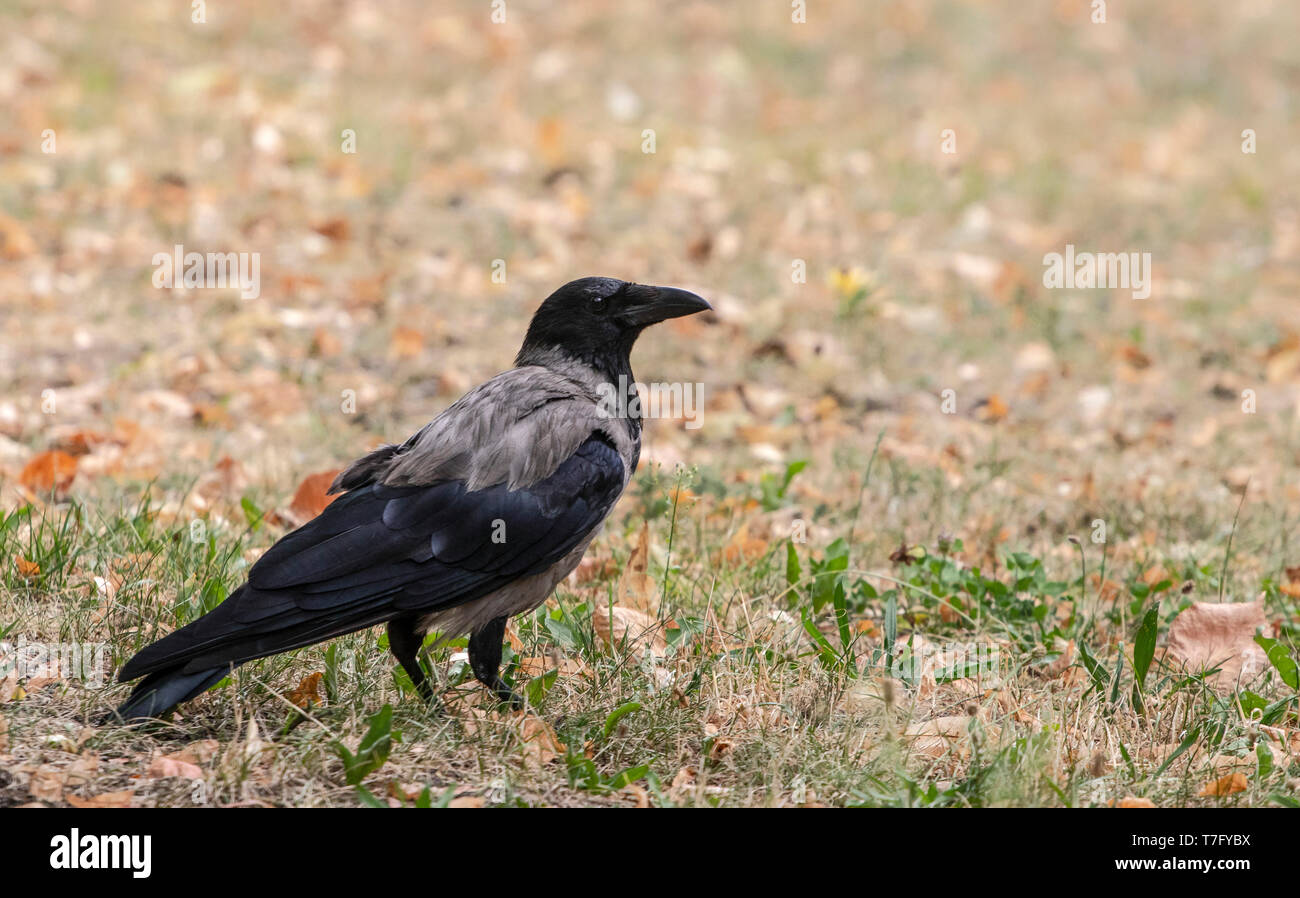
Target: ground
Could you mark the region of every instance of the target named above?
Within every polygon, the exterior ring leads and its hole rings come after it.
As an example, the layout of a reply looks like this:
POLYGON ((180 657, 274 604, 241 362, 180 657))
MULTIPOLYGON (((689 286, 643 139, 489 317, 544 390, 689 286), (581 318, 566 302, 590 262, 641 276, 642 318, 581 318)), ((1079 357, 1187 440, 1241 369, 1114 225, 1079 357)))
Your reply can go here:
POLYGON ((1294 657, 1300 618, 1300 318, 1300 138, 1295 111, 1298 10, 1283 2, 1110 4, 1103 23, 1085 0, 1023 5, 927 0, 853 2, 765 3, 540 3, 451 3, 130 3, 16 1, 0 7, 0 638, 14 646, 89 646, 103 683, 64 668, 0 672, 0 804, 909 805, 1295 804, 1300 781, 1294 657), (648 421, 642 469, 582 567, 537 615, 514 622, 510 674, 531 708, 510 714, 468 679, 456 644, 429 652, 445 708, 428 709, 394 671, 379 629, 250 665, 155 728, 120 728, 101 717, 127 693, 111 676, 135 650, 220 601, 270 543, 320 506, 323 476, 381 442, 402 440, 469 387, 509 366, 532 309, 561 282, 592 273, 687 287, 712 300, 716 315, 667 323, 645 334, 632 358, 640 380, 703 386, 698 416, 648 421), (1150 290, 1047 287, 1044 255, 1076 251, 1150 254, 1150 290), (157 287, 158 261, 180 244, 188 251, 258 253, 259 290, 157 287))

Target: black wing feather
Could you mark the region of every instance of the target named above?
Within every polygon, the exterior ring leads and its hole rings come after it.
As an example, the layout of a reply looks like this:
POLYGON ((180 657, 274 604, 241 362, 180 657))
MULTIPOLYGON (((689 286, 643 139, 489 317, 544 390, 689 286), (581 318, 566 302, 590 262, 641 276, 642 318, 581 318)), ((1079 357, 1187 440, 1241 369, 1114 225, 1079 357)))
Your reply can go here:
POLYGON ((550 476, 526 488, 511 491, 503 484, 468 493, 461 482, 446 481, 426 486, 392 487, 373 483, 341 495, 317 517, 272 546, 251 569, 248 582, 210 613, 140 651, 120 672, 122 681, 181 664, 186 672, 249 660, 317 642, 391 619, 399 614, 445 608, 480 598, 519 578, 548 569, 582 541, 605 517, 623 488, 624 465, 614 447, 594 434, 550 476), (504 525, 505 542, 493 541, 504 525))

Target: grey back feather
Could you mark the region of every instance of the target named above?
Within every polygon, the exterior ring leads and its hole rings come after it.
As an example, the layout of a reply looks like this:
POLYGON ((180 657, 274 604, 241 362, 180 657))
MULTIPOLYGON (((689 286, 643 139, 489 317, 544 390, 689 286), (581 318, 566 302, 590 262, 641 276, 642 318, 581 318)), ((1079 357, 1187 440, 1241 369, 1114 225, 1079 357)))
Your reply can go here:
POLYGON ((464 395, 401 446, 384 446, 357 460, 337 478, 330 490, 352 489, 373 481, 395 486, 428 484, 450 480, 463 481, 470 492, 504 482, 510 490, 526 487, 552 474, 594 431, 605 434, 624 460, 625 484, 636 465, 640 438, 627 421, 603 414, 598 387, 602 379, 593 369, 558 354, 541 364, 525 365, 499 374, 464 395))

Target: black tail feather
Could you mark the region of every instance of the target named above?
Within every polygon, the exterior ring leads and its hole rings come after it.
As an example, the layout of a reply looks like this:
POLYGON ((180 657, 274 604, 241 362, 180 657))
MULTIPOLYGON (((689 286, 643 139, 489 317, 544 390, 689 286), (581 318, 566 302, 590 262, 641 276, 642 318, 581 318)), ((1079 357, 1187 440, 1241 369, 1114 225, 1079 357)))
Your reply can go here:
POLYGON ((229 666, 211 668, 191 673, 182 672, 183 665, 151 673, 139 683, 128 698, 116 711, 123 720, 136 720, 160 717, 179 704, 198 695, 219 681, 230 670, 229 666))

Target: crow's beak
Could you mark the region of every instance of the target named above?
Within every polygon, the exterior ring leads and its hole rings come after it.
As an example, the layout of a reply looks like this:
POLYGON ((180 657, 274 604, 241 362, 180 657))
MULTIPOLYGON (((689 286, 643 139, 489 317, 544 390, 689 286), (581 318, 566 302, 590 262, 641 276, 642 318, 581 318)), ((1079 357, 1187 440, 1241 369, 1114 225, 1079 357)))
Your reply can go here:
POLYGON ((677 288, 634 285, 626 291, 627 301, 621 314, 629 323, 639 326, 648 326, 672 318, 680 317, 713 309, 709 303, 694 293, 677 288))

